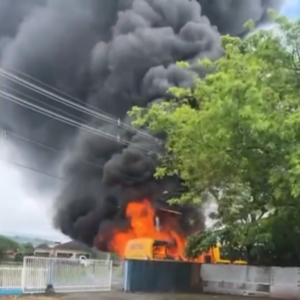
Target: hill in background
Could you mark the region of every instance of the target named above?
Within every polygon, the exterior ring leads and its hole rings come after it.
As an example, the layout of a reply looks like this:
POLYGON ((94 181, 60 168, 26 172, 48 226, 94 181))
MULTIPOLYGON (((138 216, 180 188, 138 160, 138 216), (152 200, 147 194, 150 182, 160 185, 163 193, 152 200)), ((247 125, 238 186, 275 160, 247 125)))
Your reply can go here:
POLYGON ((3 235, 4 236, 15 242, 19 244, 25 244, 29 243, 33 245, 33 246, 37 246, 41 244, 53 244, 53 241, 39 238, 30 237, 15 235, 17 236, 3 235))

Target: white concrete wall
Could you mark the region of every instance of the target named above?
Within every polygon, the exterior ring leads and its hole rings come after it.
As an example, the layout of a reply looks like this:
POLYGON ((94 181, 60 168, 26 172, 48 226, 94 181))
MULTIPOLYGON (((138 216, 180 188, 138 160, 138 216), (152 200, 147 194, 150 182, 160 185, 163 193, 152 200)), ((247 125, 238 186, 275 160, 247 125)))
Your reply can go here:
POLYGON ((201 268, 201 275, 203 282, 203 291, 207 293, 256 296, 286 299, 300 299, 300 268, 294 267, 296 268, 262 267, 234 265, 203 264, 201 268))

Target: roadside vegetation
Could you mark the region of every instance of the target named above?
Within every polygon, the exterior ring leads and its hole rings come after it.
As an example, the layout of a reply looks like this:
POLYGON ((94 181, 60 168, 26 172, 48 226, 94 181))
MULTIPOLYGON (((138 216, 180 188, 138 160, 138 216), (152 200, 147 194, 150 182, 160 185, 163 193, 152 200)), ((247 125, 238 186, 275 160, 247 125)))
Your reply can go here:
MULTIPOLYGON (((187 252, 190 257, 195 257, 213 245, 220 243, 227 246, 233 252, 238 250, 246 252, 250 264, 290 266, 300 266, 300 80, 300 20, 292 21, 271 11, 270 16, 275 24, 273 30, 259 30, 242 39, 237 37, 223 36, 224 56, 214 61, 203 59, 198 63, 208 74, 205 78, 195 77, 195 84, 193 88, 174 87, 169 90, 172 100, 154 104, 148 109, 134 107, 130 114, 134 119, 135 126, 146 128, 154 133, 163 132, 167 133, 165 152, 156 173, 157 178, 178 175, 184 182, 186 192, 170 201, 174 203, 191 203, 198 206, 207 201, 212 201, 218 203, 218 211, 210 216, 215 222, 214 227, 190 236, 187 252)), ((182 68, 191 68, 187 62, 178 62, 182 68)), ((251 31, 253 23, 249 22, 245 25, 251 31)))

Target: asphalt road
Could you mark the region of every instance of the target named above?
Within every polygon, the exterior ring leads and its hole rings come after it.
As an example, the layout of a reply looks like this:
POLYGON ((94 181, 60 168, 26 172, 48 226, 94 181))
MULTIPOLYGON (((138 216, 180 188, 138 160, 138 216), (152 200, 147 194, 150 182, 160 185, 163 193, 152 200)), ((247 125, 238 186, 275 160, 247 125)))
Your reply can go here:
MULTIPOLYGON (((200 294, 196 295, 184 294, 147 294, 135 293, 135 294, 120 292, 113 291, 109 292, 87 293, 67 294, 69 295, 64 294, 49 296, 34 295, 32 296, 21 296, 19 300, 247 300, 265 300, 271 298, 251 297, 240 296, 226 295, 218 295, 200 294)), ((13 296, 11 297, 1 297, 1 300, 12 300, 20 297, 13 296)))
MULTIPOLYGON (((195 295, 195 294, 191 295, 187 294, 151 294, 133 293, 135 294, 130 293, 118 292, 110 291, 112 292, 100 293, 90 293, 72 294, 59 297, 59 300, 245 300, 246 297, 249 300, 265 300, 268 298, 252 297, 225 295, 219 295, 199 294, 195 295)), ((48 299, 46 300, 58 300, 56 299, 48 299)), ((38 300, 42 300, 44 299, 38 298, 38 300)))

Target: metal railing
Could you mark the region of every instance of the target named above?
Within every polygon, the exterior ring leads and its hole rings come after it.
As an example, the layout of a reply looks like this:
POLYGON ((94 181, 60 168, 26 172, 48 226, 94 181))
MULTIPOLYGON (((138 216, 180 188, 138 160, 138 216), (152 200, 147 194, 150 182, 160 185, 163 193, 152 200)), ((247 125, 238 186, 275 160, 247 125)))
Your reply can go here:
POLYGON ((57 258, 24 257, 23 266, 18 266, 0 265, 0 294, 6 291, 18 289, 23 291, 23 293, 45 293, 50 286, 55 292, 63 293, 72 292, 105 291, 111 290, 112 280, 112 274, 113 270, 112 261, 104 260, 89 260, 83 261, 79 259, 57 258))
POLYGON ((22 287, 21 281, 22 275, 22 265, 21 267, 7 266, 0 266, 0 290, 13 289, 21 289, 22 287))
POLYGON ((44 293, 47 287, 52 286, 55 292, 63 293, 74 292, 101 291, 107 291, 111 290, 112 274, 112 261, 102 260, 92 260, 82 261, 78 259, 60 258, 48 258, 26 257, 24 261, 22 276, 22 285, 24 293, 44 293))
POLYGON ((124 269, 124 263, 122 262, 115 262, 113 265, 112 288, 114 289, 121 290, 123 289, 123 285, 124 269))

